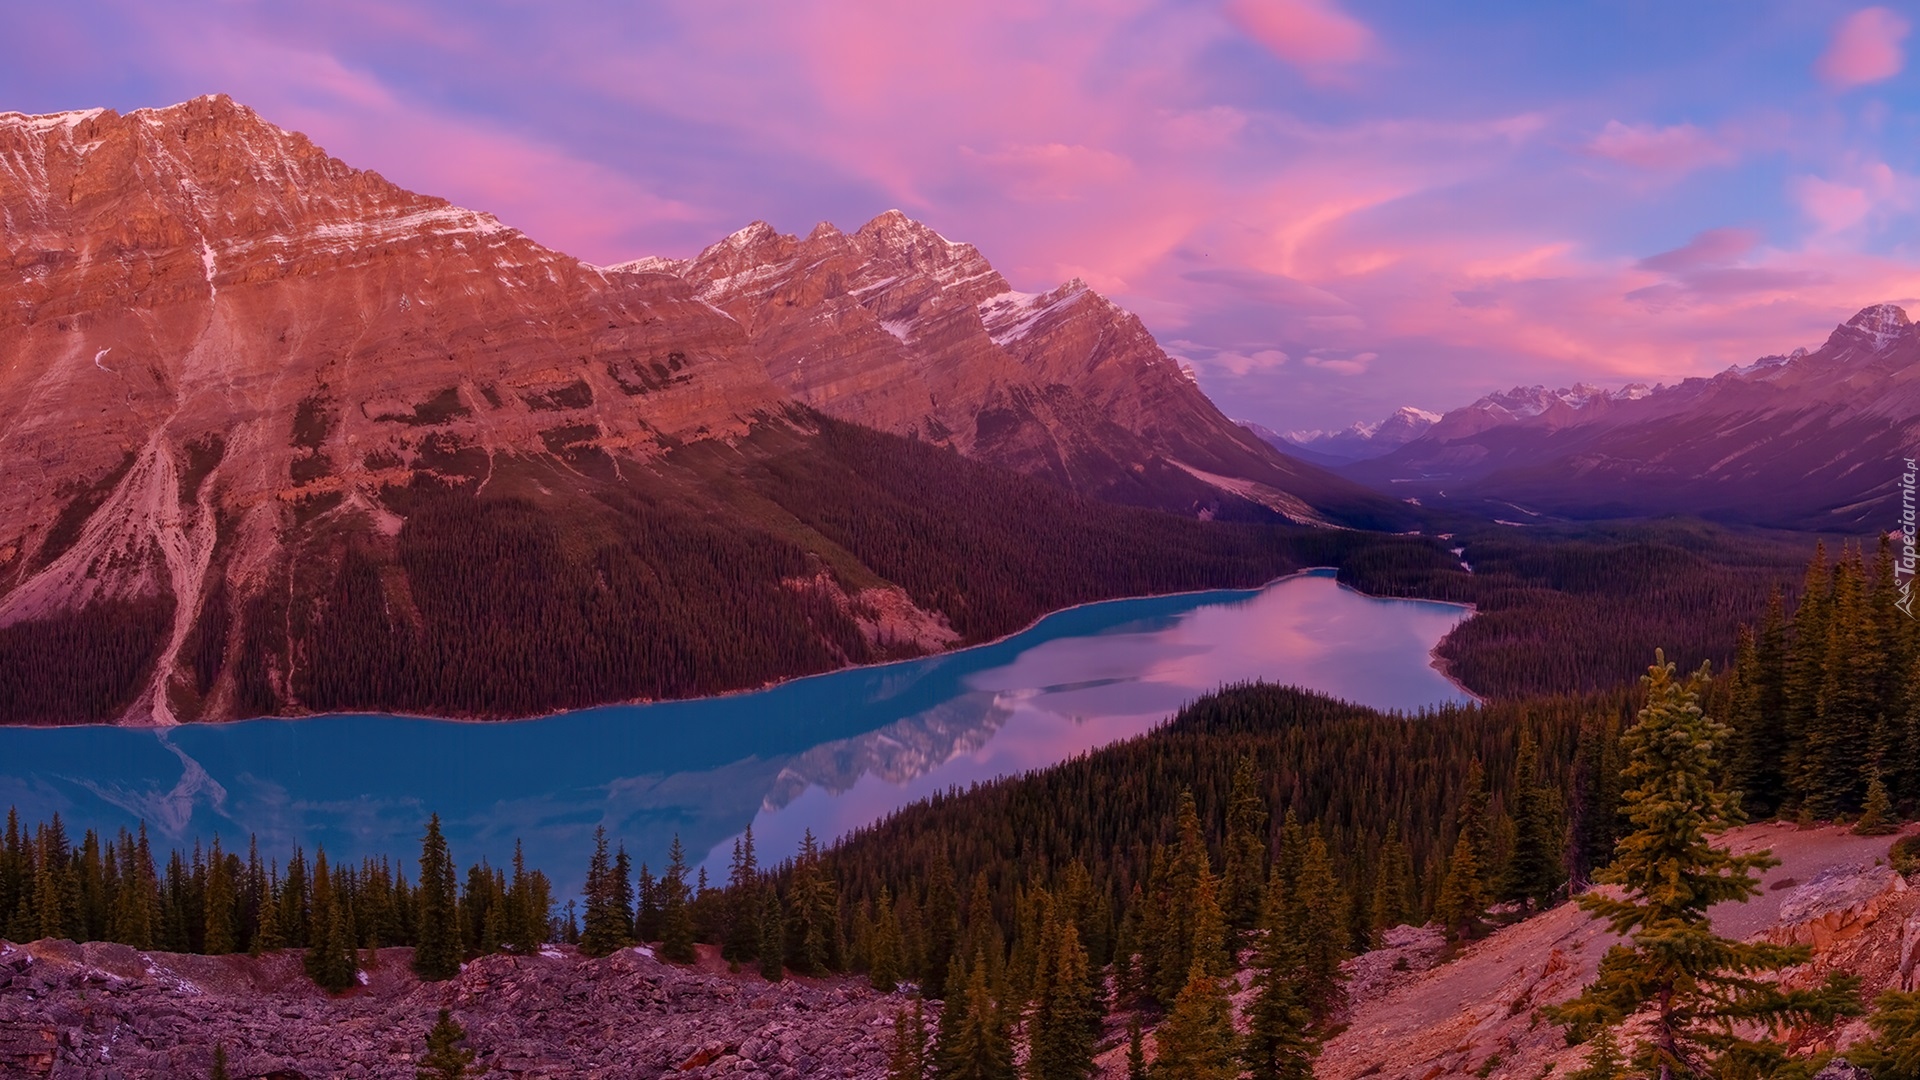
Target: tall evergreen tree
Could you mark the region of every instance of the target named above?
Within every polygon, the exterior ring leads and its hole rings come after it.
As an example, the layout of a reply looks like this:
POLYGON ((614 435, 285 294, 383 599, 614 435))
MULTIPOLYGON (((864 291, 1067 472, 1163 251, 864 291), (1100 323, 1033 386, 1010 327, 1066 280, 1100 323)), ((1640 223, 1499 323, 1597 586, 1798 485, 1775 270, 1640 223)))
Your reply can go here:
POLYGON ((761 976, 769 982, 779 982, 783 976, 786 951, 785 942, 785 916, 777 890, 770 882, 761 888, 759 921, 761 936, 758 949, 761 976))
POLYGON ((1711 1076, 1720 1060, 1749 1058, 1761 1050, 1751 1031, 1772 1022, 1826 1022, 1852 1009, 1857 979, 1837 975, 1821 988, 1788 990, 1757 976, 1802 963, 1811 955, 1806 948, 1734 941, 1715 934, 1706 912, 1715 903, 1744 900, 1759 893, 1755 872, 1778 863, 1765 852, 1737 856, 1712 844, 1710 835, 1737 817, 1737 798, 1717 786, 1728 729, 1703 713, 1698 701, 1709 677, 1704 667, 1685 683, 1675 680, 1673 666, 1660 653, 1644 682, 1647 703, 1622 740, 1627 754, 1625 807, 1631 826, 1602 880, 1620 886, 1621 893, 1588 892, 1579 904, 1628 939, 1604 957, 1599 976, 1578 998, 1547 1013, 1578 1031, 1613 1024, 1651 1003, 1653 1014, 1648 1036, 1632 1056, 1635 1069, 1667 1079, 1711 1076))
POLYGON ((949 963, 959 945, 958 899, 952 866, 943 852, 936 854, 929 867, 924 914, 926 938, 923 955, 925 968, 921 975, 922 991, 928 999, 941 1000, 946 997, 949 963))
POLYGON ((1027 1073, 1029 1080, 1086 1080, 1094 1070, 1093 1054, 1102 1016, 1099 994, 1090 974, 1088 960, 1077 927, 1054 904, 1042 931, 1026 1029, 1029 1048, 1027 1073))
POLYGON ((1314 1019, 1302 992, 1303 950, 1289 931, 1286 894, 1278 875, 1274 875, 1265 891, 1262 922, 1264 932, 1255 953, 1253 983, 1255 994, 1247 1013, 1248 1032, 1240 1056, 1252 1080, 1312 1080, 1313 1062, 1319 1048, 1309 1031, 1314 1019))
POLYGON ((1261 776, 1253 758, 1243 756, 1236 765, 1228 802, 1221 891, 1221 906, 1230 928, 1238 932, 1251 929, 1259 922, 1268 848, 1268 811, 1263 797, 1261 776))
POLYGON ((892 1046, 889 1058, 887 1080, 928 1080, 928 1048, 923 1000, 916 996, 910 1008, 903 1007, 896 1013, 892 1046))
POLYGON ((990 991, 984 957, 976 957, 967 981, 963 1000, 949 1002, 948 1008, 960 1010, 955 1024, 942 1024, 943 1037, 937 1047, 939 1080, 1015 1080, 1013 1048, 1007 1018, 990 991))
POLYGON ((1237 1080, 1239 1070, 1231 1000, 1221 979, 1209 974, 1197 959, 1186 983, 1156 1033, 1156 1056, 1149 1074, 1155 1080, 1237 1080))
POLYGON ((751 961, 757 957, 760 937, 759 912, 759 872, 751 824, 735 843, 725 895, 728 913, 722 951, 723 958, 736 963, 751 961))
POLYGON ((668 870, 660 881, 662 938, 661 957, 675 963, 691 963, 696 957, 694 945, 695 934, 686 878, 688 869, 682 844, 676 833, 670 849, 668 870))
POLYGON ((900 976, 902 944, 900 928, 890 892, 883 885, 876 909, 870 936, 868 962, 871 985, 878 991, 889 993, 897 988, 900 976))
POLYGON ((1463 830, 1457 838, 1436 905, 1436 914, 1449 937, 1457 941, 1469 940, 1479 932, 1487 903, 1480 882, 1480 873, 1471 835, 1463 830))
POLYGON ((1524 903, 1535 909, 1546 907, 1565 880, 1565 853, 1564 830, 1557 791, 1538 782, 1538 750, 1530 732, 1522 728, 1512 799, 1514 806, 1514 844, 1502 885, 1502 899, 1524 903))
POLYGON ((590 858, 585 887, 583 923, 579 947, 584 955, 595 957, 606 956, 632 943, 629 918, 622 912, 616 869, 609 854, 609 842, 603 825, 596 828, 594 851, 590 858))
POLYGON ((463 935, 460 928, 455 868, 436 814, 430 817, 423 840, 419 866, 418 900, 416 905, 417 939, 413 963, 414 972, 424 981, 448 980, 459 973, 463 935))
POLYGON ((1733 732, 1732 764, 1734 784, 1741 795, 1743 809, 1753 817, 1765 818, 1776 814, 1789 797, 1784 768, 1789 746, 1787 706, 1787 661, 1786 628, 1782 595, 1777 585, 1771 593, 1765 618, 1757 635, 1742 629, 1737 647, 1734 676, 1737 680, 1730 722, 1733 732))

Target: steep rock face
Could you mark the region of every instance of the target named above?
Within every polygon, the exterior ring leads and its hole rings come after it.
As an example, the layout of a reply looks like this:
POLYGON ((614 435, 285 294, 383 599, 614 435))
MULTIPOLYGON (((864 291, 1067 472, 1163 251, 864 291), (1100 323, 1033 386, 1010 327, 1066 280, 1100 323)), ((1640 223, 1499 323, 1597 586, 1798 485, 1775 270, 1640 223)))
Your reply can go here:
POLYGON ((1718 375, 1651 389, 1636 386, 1609 393, 1585 386, 1560 391, 1516 390, 1449 413, 1422 436, 1390 455, 1342 469, 1347 476, 1426 496, 1524 505, 1538 511, 1584 517, 1683 512, 1761 524, 1854 531, 1897 525, 1899 475, 1920 431, 1920 334, 1899 306, 1881 303, 1862 310, 1834 331, 1820 349, 1764 358, 1718 375))
MULTIPOLYGON (((0 292, 0 627, 99 600, 171 596, 174 628, 163 673, 190 631, 216 561, 239 576, 273 560, 294 521, 344 506, 378 515, 381 490, 422 477, 472 481, 497 454, 604 451, 644 460, 668 440, 737 433, 784 398, 748 357, 741 329, 668 275, 608 275, 534 243, 489 217, 400 189, 373 173, 355 170, 222 96, 157 110, 0 117, 0 214, 8 279, 0 292)), ((169 707, 162 678, 146 697, 145 710, 164 722, 169 707)))
POLYGON ((1397 509, 1314 467, 1286 457, 1226 419, 1136 318, 1076 280, 1044 294, 1017 293, 972 245, 955 243, 893 210, 848 234, 824 222, 805 238, 783 235, 758 221, 685 262, 646 260, 616 268, 627 272, 674 271, 743 326, 773 381, 804 403, 842 419, 924 439, 1106 499, 1188 512, 1241 514, 1257 506, 1297 521, 1396 517, 1397 509))

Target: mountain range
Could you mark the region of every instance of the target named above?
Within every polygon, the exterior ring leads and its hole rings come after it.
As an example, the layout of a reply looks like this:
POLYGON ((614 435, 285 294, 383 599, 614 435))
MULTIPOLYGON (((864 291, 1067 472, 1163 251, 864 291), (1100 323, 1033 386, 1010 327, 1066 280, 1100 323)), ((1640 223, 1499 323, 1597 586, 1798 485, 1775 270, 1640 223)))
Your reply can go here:
POLYGON ((1610 392, 1584 385, 1552 392, 1536 386, 1489 396, 1447 413, 1420 436, 1385 454, 1340 466, 1342 474, 1399 494, 1527 522, 1544 515, 1583 519, 1682 513, 1746 524, 1842 532, 1882 531, 1898 526, 1900 475, 1920 432, 1920 333, 1898 305, 1876 303, 1835 328, 1820 348, 1770 356, 1713 376, 1652 388, 1637 385, 1610 392))
MULTIPOLYGON (((1028 582, 1023 600, 989 603, 979 564, 972 584, 914 585, 854 515, 874 511, 880 493, 826 521, 831 503, 884 474, 900 485, 1019 492, 1053 528, 1135 529, 1083 497, 1209 519, 1394 527, 1409 521, 1405 504, 1276 451, 1223 417, 1134 317, 1076 280, 1040 296, 1015 292, 976 250, 890 211, 849 235, 825 223, 800 240, 755 222, 693 258, 597 267, 544 247, 501 222, 351 167, 222 95, 161 109, 0 116, 0 206, 10 278, 0 288, 0 642, 18 720, 40 716, 35 679, 70 682, 60 717, 149 721, 372 705, 488 714, 566 704, 558 700, 440 700, 434 688, 566 679, 590 700, 713 690, 1002 632, 1049 589, 1089 590, 1127 558, 1079 571, 1082 583, 1028 582), (765 637, 728 675, 700 634, 660 645, 690 624, 727 639, 765 637), (569 635, 610 643, 569 674, 543 661, 569 635), (1044 480, 1058 495, 1039 494, 948 461, 1000 467, 1044 480), (743 603, 780 629, 724 630, 743 603), (905 441, 893 449, 831 426, 837 419, 905 441), (849 477, 825 496, 798 497, 835 469, 849 477), (504 669, 459 675, 485 655, 504 669), (620 660, 620 643, 659 655, 620 660)), ((900 489, 889 512, 937 514, 900 489)), ((1046 530, 1029 522, 1007 545, 1036 544, 1046 530)))

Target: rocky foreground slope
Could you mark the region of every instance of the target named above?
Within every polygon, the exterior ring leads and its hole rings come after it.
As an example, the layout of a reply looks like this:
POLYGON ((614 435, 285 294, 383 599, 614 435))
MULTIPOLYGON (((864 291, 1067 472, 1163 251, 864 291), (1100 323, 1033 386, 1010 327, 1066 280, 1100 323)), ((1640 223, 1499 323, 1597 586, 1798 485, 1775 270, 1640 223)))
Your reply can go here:
MULTIPOLYGON (((731 974, 709 953, 691 969, 663 964, 642 948, 591 961, 561 947, 530 957, 491 956, 471 963, 451 982, 421 985, 408 971, 409 949, 383 949, 363 988, 329 999, 301 974, 298 955, 205 957, 139 953, 122 946, 45 941, 0 947, 0 1076, 137 1079, 204 1076, 216 1042, 227 1048, 235 1078, 410 1077, 437 1009, 451 1008, 493 1076, 555 1078, 756 1075, 779 1077, 879 1077, 885 1075, 894 1019, 909 997, 877 994, 857 979, 764 981, 752 973, 731 974)), ((1405 927, 1389 932, 1385 947, 1347 962, 1351 1002, 1342 1031, 1327 1045, 1315 1074, 1325 1080, 1372 1077, 1417 1080, 1466 1075, 1523 1080, 1578 1070, 1586 1054, 1536 1014, 1540 1007, 1566 1000, 1592 979, 1610 940, 1603 927, 1571 905, 1490 934, 1454 956, 1436 930, 1405 927)), ((1783 864, 1766 875, 1760 898, 1714 912, 1721 932, 1811 945, 1816 959, 1788 977, 1811 984, 1837 968, 1861 975, 1868 995, 1920 985, 1920 892, 1885 865, 1892 838, 1859 838, 1838 829, 1762 825, 1732 833, 1735 848, 1770 847, 1783 864)), ((1798 1050, 1844 1048, 1868 1033, 1857 1020, 1840 1029, 1791 1032, 1798 1050)), ((1125 1075, 1124 1017, 1110 1018, 1100 1076, 1115 1080, 1125 1075)))

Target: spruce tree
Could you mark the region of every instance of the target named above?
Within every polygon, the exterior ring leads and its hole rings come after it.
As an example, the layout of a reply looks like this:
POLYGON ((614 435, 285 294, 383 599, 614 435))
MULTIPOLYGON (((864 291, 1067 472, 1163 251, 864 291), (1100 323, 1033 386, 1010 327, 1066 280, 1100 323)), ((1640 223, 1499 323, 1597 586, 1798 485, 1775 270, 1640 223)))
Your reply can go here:
POLYGON ((949 963, 959 944, 958 899, 952 867, 943 850, 933 857, 927 881, 924 919, 926 935, 924 957, 925 968, 921 975, 922 991, 927 998, 940 1001, 946 997, 949 963))
POLYGON ((892 1046, 889 1058, 887 1080, 928 1080, 928 1051, 923 1000, 916 996, 910 1009, 903 1007, 896 1013, 892 1046))
POLYGON ((1605 1026, 1589 1041, 1588 1054, 1584 1067, 1570 1075, 1570 1080, 1625 1080, 1627 1063, 1612 1026, 1605 1026))
POLYGON ((1128 1020, 1128 1047, 1126 1061, 1126 1080, 1148 1080, 1148 1068, 1145 1057, 1143 1031, 1137 1009, 1128 1020))
POLYGON ((1737 856, 1712 844, 1710 835, 1737 819, 1737 798, 1718 786, 1728 729, 1703 713, 1698 701, 1709 677, 1705 666, 1685 683, 1675 680, 1673 666, 1660 653, 1643 682, 1647 703, 1621 741, 1628 757, 1624 806, 1633 829, 1619 842, 1614 860, 1600 880, 1620 887, 1620 893, 1594 891, 1581 896, 1580 905, 1628 940, 1605 955, 1598 978, 1575 1000, 1547 1011, 1548 1016, 1579 1031, 1615 1023, 1649 1005, 1653 1014, 1648 1036, 1632 1055, 1634 1069, 1665 1078, 1712 1076, 1719 1061, 1751 1058, 1763 1048, 1749 1033, 1776 1022, 1828 1022, 1852 1009, 1857 978, 1837 975, 1817 989, 1787 990, 1758 976, 1806 962, 1811 952, 1804 948, 1735 941, 1715 935, 1706 911, 1716 903, 1744 900, 1759 893, 1755 872, 1778 863, 1765 852, 1737 856))
POLYGON ((735 963, 751 961, 757 957, 760 937, 758 883, 759 873, 751 825, 749 824, 742 839, 735 841, 725 898, 728 911, 722 951, 722 957, 735 963))
POLYGON ((436 814, 430 818, 423 840, 419 866, 418 899, 415 906, 418 924, 413 969, 422 980, 437 981, 451 978, 459 973, 462 943, 454 866, 436 814))
POLYGON ((208 864, 205 906, 205 926, 203 936, 203 951, 209 955, 223 955, 237 951, 238 927, 236 921, 237 893, 228 860, 215 835, 208 864))
POLYGON ((592 957, 603 957, 632 944, 630 922, 622 910, 616 871, 609 854, 609 845, 604 826, 596 827, 594 851, 590 858, 585 887, 585 908, 579 947, 582 954, 592 957))
POLYGON ((1201 962, 1195 960, 1186 983, 1156 1033, 1156 1056, 1149 1074, 1154 1080, 1236 1080, 1239 1074, 1231 1000, 1221 980, 1207 972, 1201 962))
POLYGON ((775 887, 769 883, 761 888, 759 922, 761 933, 758 949, 761 976, 768 982, 779 982, 783 978, 786 949, 784 932, 785 918, 779 895, 775 887))
POLYGON ((208 1080, 230 1080, 228 1056, 223 1043, 216 1042, 213 1052, 211 1065, 208 1074, 208 1080))
POLYGON ((1448 936, 1456 941, 1469 940, 1478 933, 1487 904, 1480 882, 1479 868, 1471 835, 1463 829, 1457 838, 1436 905, 1436 914, 1448 936))
POLYGON ((325 917, 316 917, 316 929, 304 961, 307 973, 317 985, 332 993, 343 992, 356 984, 358 968, 352 932, 338 892, 327 890, 325 917))
POLYGON ((1856 834, 1866 836, 1888 835, 1898 831, 1898 823, 1894 821, 1891 802, 1886 785, 1876 771, 1869 782, 1862 812, 1852 831, 1856 834))
POLYGON ((1309 1032, 1314 1019, 1302 993, 1303 950, 1289 933, 1285 892, 1276 874, 1266 888, 1262 921, 1263 933, 1253 959, 1254 998, 1247 1011, 1248 1032, 1241 1049, 1241 1058, 1252 1080, 1312 1080, 1313 1062, 1319 1048, 1309 1032))
POLYGON ((882 886, 870 937, 868 962, 871 986, 878 991, 889 993, 897 988, 900 976, 902 943, 900 929, 889 889, 882 886))
POLYGON ((1413 877, 1411 856, 1406 844, 1400 840, 1397 822, 1390 822, 1380 852, 1369 909, 1369 921, 1375 945, 1384 931, 1410 922, 1414 916, 1409 895, 1413 877))
POLYGON ((1316 1020, 1324 1020, 1337 1010, 1344 999, 1342 961, 1347 957, 1345 923, 1342 913, 1348 906, 1334 873, 1330 852, 1323 837, 1316 832, 1307 839, 1295 882, 1286 892, 1291 940, 1302 956, 1299 976, 1302 999, 1316 1020))
POLYGON ((1014 1080, 1013 1048, 1007 1020, 989 989, 984 957, 976 957, 966 983, 964 1001, 950 1002, 948 1008, 960 1010, 957 1021, 951 1025, 942 1024, 943 1037, 938 1048, 938 1080, 1014 1080))
POLYGON ((464 1028, 453 1019, 449 1010, 441 1008, 436 1022, 427 1035, 426 1052, 420 1060, 417 1075, 418 1080, 464 1080, 485 1070, 469 1071, 477 1055, 474 1049, 464 1045, 467 1036, 464 1028))
POLYGON ((662 941, 661 956, 672 963, 692 963, 696 957, 694 945, 695 932, 688 894, 685 853, 677 833, 671 845, 669 866, 659 885, 662 898, 661 915, 662 941))
POLYGON ((1243 756, 1236 766, 1228 802, 1220 903, 1229 927, 1236 931, 1250 930, 1258 923, 1266 871, 1268 811, 1261 791, 1261 776, 1252 758, 1243 756))
POLYGON ((1867 1019, 1875 1034, 1872 1038, 1849 1049, 1847 1053, 1851 1062, 1870 1071, 1877 1080, 1909 1080, 1920 1075, 1920 992, 1889 991, 1876 999, 1876 1011, 1867 1019))
POLYGON ((1522 730, 1513 795, 1514 806, 1514 847, 1503 879, 1502 899, 1522 902, 1535 909, 1546 907, 1565 880, 1564 866, 1565 842, 1557 791, 1538 782, 1538 750, 1530 732, 1522 730))
POLYGON ((1027 1073, 1029 1080, 1084 1080, 1094 1072, 1093 1054, 1102 1014, 1098 992, 1091 980, 1087 958, 1077 927, 1054 906, 1042 931, 1026 1028, 1029 1048, 1027 1073))

